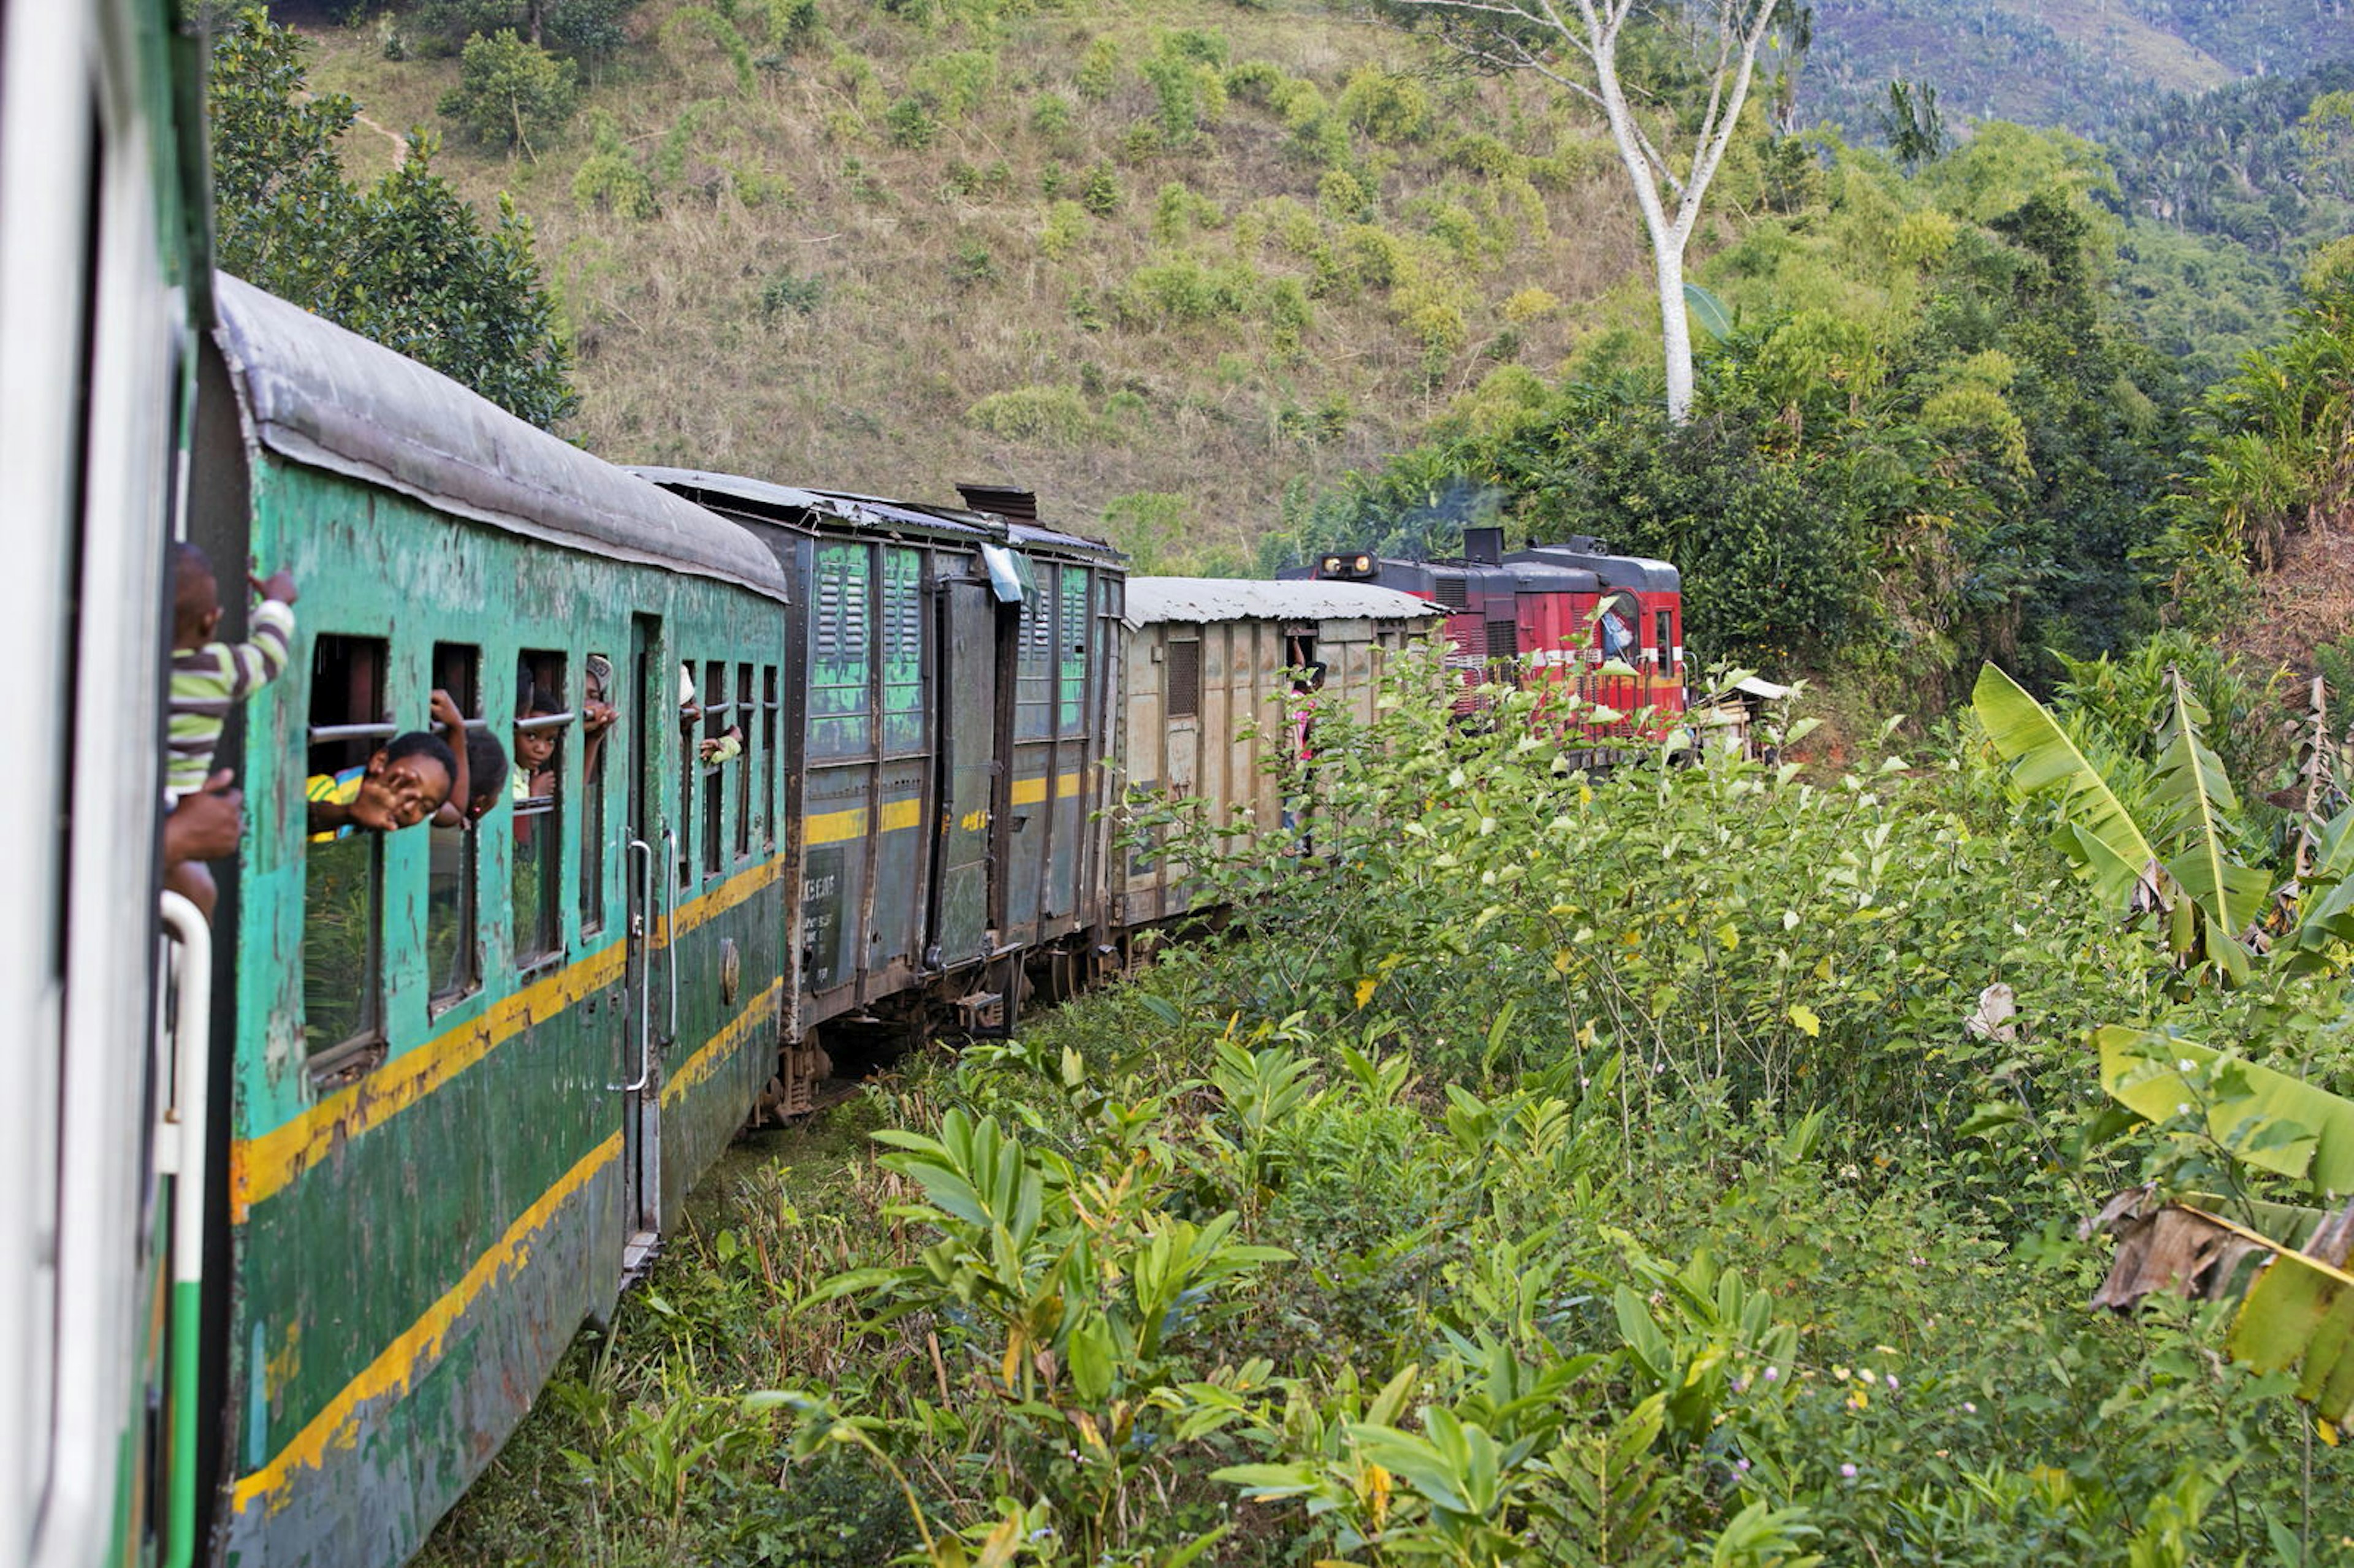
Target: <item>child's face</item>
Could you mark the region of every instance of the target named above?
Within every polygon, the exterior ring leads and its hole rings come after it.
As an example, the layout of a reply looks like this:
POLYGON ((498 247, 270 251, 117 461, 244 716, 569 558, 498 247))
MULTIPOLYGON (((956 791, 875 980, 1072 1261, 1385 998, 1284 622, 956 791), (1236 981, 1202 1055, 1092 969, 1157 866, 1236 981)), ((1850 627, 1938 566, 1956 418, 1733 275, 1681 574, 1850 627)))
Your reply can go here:
POLYGON ((514 736, 514 749, 517 759, 527 771, 536 771, 546 766, 554 754, 557 743, 555 732, 551 730, 518 730, 514 736))

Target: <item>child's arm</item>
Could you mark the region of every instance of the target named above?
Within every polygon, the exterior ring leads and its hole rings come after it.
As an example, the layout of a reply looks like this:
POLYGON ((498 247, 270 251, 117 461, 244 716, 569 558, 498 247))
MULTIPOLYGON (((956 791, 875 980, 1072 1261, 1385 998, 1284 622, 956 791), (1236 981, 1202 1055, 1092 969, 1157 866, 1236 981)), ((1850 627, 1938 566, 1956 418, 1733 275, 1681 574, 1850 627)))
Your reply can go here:
POLYGON ((292 607, 297 596, 291 575, 281 570, 264 581, 253 580, 253 587, 264 596, 250 616, 249 641, 228 647, 231 681, 228 698, 239 702, 281 673, 288 661, 295 624, 292 607))

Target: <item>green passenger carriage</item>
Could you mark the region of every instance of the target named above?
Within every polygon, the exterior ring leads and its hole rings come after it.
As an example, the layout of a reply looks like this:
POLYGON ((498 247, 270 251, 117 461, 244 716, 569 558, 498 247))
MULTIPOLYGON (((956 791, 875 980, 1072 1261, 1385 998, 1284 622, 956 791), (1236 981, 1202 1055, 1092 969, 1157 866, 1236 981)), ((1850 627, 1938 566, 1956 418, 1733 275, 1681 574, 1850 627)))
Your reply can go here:
POLYGON ((227 1560, 248 1564, 400 1560, 413 1549, 517 1421, 583 1318, 601 1311, 771 1077, 790 975, 783 964, 784 693, 800 683, 784 636, 791 594, 774 559, 736 527, 516 420, 437 375, 232 280, 220 280, 221 344, 192 532, 216 558, 288 566, 302 589, 293 663, 244 714, 248 842, 215 928, 241 959, 215 1019, 230 1102, 225 1206, 228 1291, 217 1293, 227 1560), (471 833, 429 828, 311 842, 304 823, 306 777, 355 764, 397 730, 420 728, 435 687, 507 742, 532 687, 560 705, 527 726, 557 736, 552 785, 496 781, 507 801, 471 833), (593 747, 579 720, 592 683, 621 716, 593 747), (706 762, 699 740, 737 732, 740 754, 706 762))

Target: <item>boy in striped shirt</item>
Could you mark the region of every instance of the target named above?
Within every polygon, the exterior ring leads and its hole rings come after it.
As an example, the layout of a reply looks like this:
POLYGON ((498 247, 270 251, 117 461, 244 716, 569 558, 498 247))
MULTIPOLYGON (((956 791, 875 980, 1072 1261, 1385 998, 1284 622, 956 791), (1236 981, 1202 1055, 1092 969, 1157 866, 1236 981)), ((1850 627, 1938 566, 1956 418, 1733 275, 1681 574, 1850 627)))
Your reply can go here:
MULTIPOLYGON (((168 811, 181 797, 203 790, 230 708, 278 675, 288 662, 297 591, 290 574, 282 570, 264 581, 249 578, 262 599, 249 618, 249 641, 233 644, 212 640, 222 614, 216 576, 207 556, 195 546, 183 542, 174 545, 174 649, 169 686, 165 807, 168 811)), ((166 867, 165 885, 193 900, 209 919, 216 895, 209 871, 202 862, 186 862, 166 867)))

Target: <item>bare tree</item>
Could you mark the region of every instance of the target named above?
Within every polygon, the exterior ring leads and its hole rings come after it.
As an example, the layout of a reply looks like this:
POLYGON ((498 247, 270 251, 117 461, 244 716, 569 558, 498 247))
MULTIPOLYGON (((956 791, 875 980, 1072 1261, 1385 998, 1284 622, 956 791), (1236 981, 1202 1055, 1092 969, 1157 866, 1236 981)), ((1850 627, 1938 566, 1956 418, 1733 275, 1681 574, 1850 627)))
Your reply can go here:
POLYGON ((1677 424, 1688 419, 1693 393, 1691 337, 1685 301, 1684 256, 1706 196, 1745 104, 1759 53, 1778 16, 1790 16, 1805 26, 1805 10, 1793 0, 1372 0, 1377 16, 1427 32, 1477 69, 1530 71, 1602 109, 1651 243, 1664 344, 1668 413, 1677 424), (1649 10, 1686 33, 1707 86, 1704 111, 1681 155, 1668 143, 1674 114, 1639 112, 1622 82, 1617 56, 1623 32, 1638 13, 1649 10))

